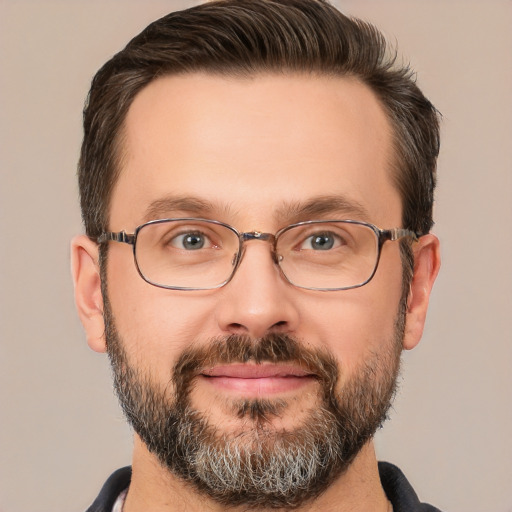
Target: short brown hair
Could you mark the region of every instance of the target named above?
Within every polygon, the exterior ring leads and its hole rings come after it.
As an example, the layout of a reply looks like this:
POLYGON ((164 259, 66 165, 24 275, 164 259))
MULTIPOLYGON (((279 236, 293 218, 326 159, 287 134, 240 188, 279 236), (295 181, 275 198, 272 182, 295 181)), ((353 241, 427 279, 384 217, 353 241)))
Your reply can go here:
POLYGON ((93 80, 84 111, 84 136, 79 164, 79 181, 82 215, 87 234, 96 239, 108 226, 110 196, 120 170, 123 123, 133 99, 140 90, 159 76, 200 71, 224 75, 245 76, 260 72, 299 72, 354 77, 371 88, 385 109, 394 131, 395 162, 391 171, 394 182, 401 196, 403 211, 403 226, 423 235, 431 229, 436 164, 439 148, 439 114, 417 86, 409 66, 397 66, 396 52, 390 52, 382 34, 371 24, 344 15, 324 0, 222 0, 203 4, 184 11, 174 12, 152 23, 100 69, 93 80))

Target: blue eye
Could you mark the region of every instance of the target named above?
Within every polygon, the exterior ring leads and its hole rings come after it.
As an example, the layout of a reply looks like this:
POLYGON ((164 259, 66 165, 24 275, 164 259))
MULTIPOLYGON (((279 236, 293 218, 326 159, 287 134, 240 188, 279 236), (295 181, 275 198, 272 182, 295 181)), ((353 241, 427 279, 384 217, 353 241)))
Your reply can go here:
POLYGON ((201 233, 195 233, 186 233, 178 236, 172 239, 171 245, 178 248, 188 250, 198 250, 203 248, 207 242, 207 237, 201 233))
POLYGON ((300 247, 301 250, 305 250, 326 251, 333 249, 335 247, 340 245, 340 238, 332 232, 327 232, 323 233, 316 233, 305 238, 300 247))
POLYGON ((334 244, 334 240, 333 236, 325 234, 316 235, 309 238, 309 242, 312 249, 317 250, 328 250, 333 248, 334 244))

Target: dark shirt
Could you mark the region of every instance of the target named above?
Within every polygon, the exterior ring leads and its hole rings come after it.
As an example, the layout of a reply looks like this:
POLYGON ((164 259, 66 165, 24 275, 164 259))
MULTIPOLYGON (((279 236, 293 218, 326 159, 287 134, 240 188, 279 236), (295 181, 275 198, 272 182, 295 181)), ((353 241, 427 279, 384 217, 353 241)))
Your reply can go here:
MULTIPOLYGON (((384 490, 389 500, 393 506, 393 512, 440 512, 438 509, 430 505, 420 502, 415 492, 399 468, 387 462, 379 462, 379 470, 381 482, 384 490)), ((117 498, 122 491, 128 488, 131 478, 131 467, 125 467, 118 470, 111 475, 104 485, 95 501, 86 512, 111 512, 114 504, 117 498)))

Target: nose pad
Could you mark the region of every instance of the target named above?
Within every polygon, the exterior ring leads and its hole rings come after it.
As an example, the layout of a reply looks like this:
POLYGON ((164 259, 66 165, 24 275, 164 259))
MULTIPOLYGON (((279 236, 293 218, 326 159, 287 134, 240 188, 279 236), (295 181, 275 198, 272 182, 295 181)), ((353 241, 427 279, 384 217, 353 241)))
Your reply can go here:
POLYGON ((237 270, 242 260, 245 253, 246 247, 242 244, 239 252, 234 253, 231 262, 231 264, 233 268, 233 274, 237 270))
POLYGON ((271 256, 273 263, 279 266, 280 261, 282 260, 282 256, 277 254, 274 248, 272 246, 271 251, 271 256))

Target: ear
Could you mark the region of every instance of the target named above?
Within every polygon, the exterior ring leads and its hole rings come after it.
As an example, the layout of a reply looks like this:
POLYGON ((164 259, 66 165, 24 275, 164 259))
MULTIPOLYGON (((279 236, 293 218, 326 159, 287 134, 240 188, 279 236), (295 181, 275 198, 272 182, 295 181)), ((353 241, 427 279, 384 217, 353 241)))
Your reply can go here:
POLYGON ((408 298, 404 339, 404 349, 408 350, 414 348, 419 342, 422 335, 426 317, 429 299, 432 288, 440 267, 440 246, 438 238, 435 235, 429 234, 421 237, 413 246, 414 260, 414 272, 411 284, 408 298))
POLYGON ((75 302, 79 316, 85 330, 89 347, 98 352, 106 352, 105 327, 103 317, 103 300, 101 292, 101 283, 99 267, 99 254, 98 245, 85 235, 74 237, 71 243, 71 256, 72 274, 75 291, 75 302))

